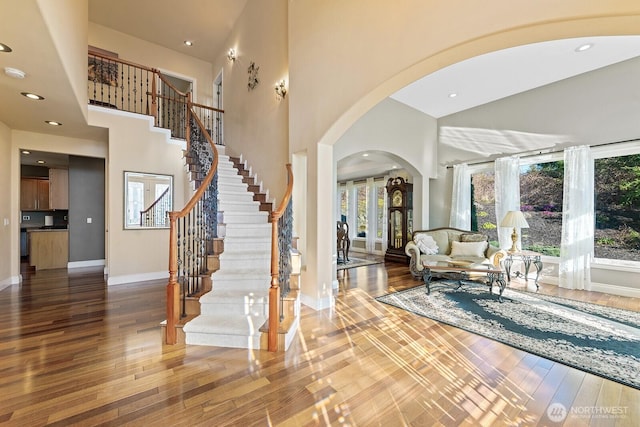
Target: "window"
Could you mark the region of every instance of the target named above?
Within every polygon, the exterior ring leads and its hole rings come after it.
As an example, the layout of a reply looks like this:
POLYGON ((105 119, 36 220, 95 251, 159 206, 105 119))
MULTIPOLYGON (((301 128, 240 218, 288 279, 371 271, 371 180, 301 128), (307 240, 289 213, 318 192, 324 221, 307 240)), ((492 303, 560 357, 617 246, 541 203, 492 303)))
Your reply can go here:
POLYGON ((386 183, 382 182, 376 184, 376 201, 377 223, 376 236, 379 240, 383 238, 383 231, 384 223, 386 215, 385 208, 385 199, 386 195, 385 184, 386 183))
POLYGON ((365 181, 359 181, 350 185, 338 183, 337 190, 337 205, 336 210, 340 220, 349 223, 351 234, 355 238, 366 239, 370 232, 375 241, 385 239, 384 230, 387 219, 386 202, 386 182, 382 179, 374 179, 372 190, 365 181))
POLYGON ((356 200, 357 206, 356 219, 356 223, 357 237, 366 237, 367 225, 367 191, 366 184, 356 184, 356 200))
POLYGON ((522 248, 535 251, 549 256, 559 256, 562 231, 562 212, 564 165, 564 161, 554 161, 520 166, 520 198, 521 210, 525 215, 530 228, 521 230, 522 248))
MULTIPOLYGON (((594 243, 595 257, 601 260, 640 261, 640 155, 636 144, 621 144, 613 146, 591 148, 594 155, 595 239, 594 243)), ((521 231, 523 249, 533 250, 549 256, 559 257, 560 253, 562 225, 564 164, 561 153, 551 156, 526 158, 520 162, 531 162, 520 166, 520 208, 524 213, 530 227, 521 231)), ((472 230, 483 232, 489 236, 490 241, 497 243, 495 208, 494 174, 491 166, 484 166, 471 175, 471 212, 472 230)))
POLYGON ((128 188, 127 195, 126 218, 125 226, 140 226, 140 211, 144 209, 144 184, 141 182, 130 182, 128 188))
POLYGON ((595 238, 594 245, 596 258, 636 261, 640 260, 640 154, 595 159, 594 169, 595 203, 595 238))
POLYGON ((338 192, 339 199, 338 201, 340 209, 340 220, 343 222, 347 222, 348 214, 348 192, 346 186, 343 185, 339 187, 338 192))
POLYGON ((495 177, 493 171, 481 172, 471 174, 471 216, 471 230, 482 232, 488 236, 491 243, 498 246, 497 223, 495 212, 495 177))

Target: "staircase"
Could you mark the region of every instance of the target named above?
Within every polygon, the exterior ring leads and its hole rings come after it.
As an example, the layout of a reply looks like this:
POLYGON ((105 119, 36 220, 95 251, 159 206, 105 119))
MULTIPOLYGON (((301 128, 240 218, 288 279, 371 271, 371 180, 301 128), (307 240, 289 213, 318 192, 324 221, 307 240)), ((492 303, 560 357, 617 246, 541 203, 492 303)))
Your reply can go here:
POLYGON ((260 331, 268 316, 268 296, 270 279, 271 226, 268 221, 268 213, 265 206, 259 201, 254 200, 254 194, 250 189, 248 182, 253 185, 253 178, 249 178, 247 173, 240 172, 228 156, 221 150, 218 167, 218 209, 221 214, 224 232, 224 251, 219 257, 219 268, 213 275, 213 290, 200 297, 200 314, 184 326, 185 339, 187 344, 256 349, 267 349, 266 338, 260 331))

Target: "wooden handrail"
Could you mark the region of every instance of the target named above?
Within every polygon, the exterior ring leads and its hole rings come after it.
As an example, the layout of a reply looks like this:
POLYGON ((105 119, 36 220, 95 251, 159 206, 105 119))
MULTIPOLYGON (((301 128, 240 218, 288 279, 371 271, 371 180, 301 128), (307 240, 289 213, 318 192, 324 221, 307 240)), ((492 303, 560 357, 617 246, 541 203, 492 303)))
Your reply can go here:
POLYGON ((211 147, 213 154, 213 162, 208 173, 202 183, 182 210, 169 212, 170 226, 169 269, 169 282, 167 286, 167 309, 166 344, 177 344, 177 334, 176 327, 178 324, 180 316, 180 286, 177 281, 178 265, 177 242, 178 244, 177 229, 177 220, 184 217, 195 207, 196 203, 201 199, 216 173, 218 164, 218 152, 214 142, 204 127, 200 119, 192 111, 191 106, 189 106, 188 111, 187 123, 190 123, 191 116, 196 122, 211 147))
POLYGON ((160 71, 157 71, 158 77, 168 86, 179 95, 183 97, 187 97, 189 93, 190 92, 183 92, 179 90, 169 81, 164 77, 160 71))
POLYGON ((121 63, 127 65, 147 71, 155 73, 160 74, 160 71, 156 69, 118 58, 98 53, 93 51, 89 51, 88 55, 94 57, 98 57, 107 61, 121 63))
POLYGON ((288 174, 288 185, 285 194, 281 203, 277 209, 271 213, 270 220, 271 222, 276 221, 282 217, 291 197, 293 188, 293 179, 292 166, 289 162, 286 167, 288 174))
POLYGON ((165 196, 169 191, 171 187, 168 187, 148 208, 144 210, 140 211, 140 226, 144 225, 143 224, 143 218, 145 214, 146 214, 154 208, 165 196))
POLYGON ((270 222, 272 223, 271 248, 271 285, 269 291, 269 309, 268 332, 268 351, 275 352, 278 348, 278 333, 280 320, 279 317, 280 292, 279 281, 279 267, 278 228, 278 221, 284 213, 291 198, 293 187, 293 176, 291 164, 286 165, 288 176, 288 185, 282 201, 279 207, 270 214, 270 222))
MULTIPOLYGON (((173 102, 187 104, 188 102, 191 106, 196 107, 207 109, 216 112, 224 113, 224 110, 209 106, 192 102, 179 100, 177 99, 172 98, 165 95, 156 94, 156 97, 162 99, 172 100, 173 102)), ((147 91, 147 95, 152 95, 152 93, 147 91)))
POLYGON ((168 187, 150 206, 146 209, 140 212, 142 214, 146 213, 152 209, 155 205, 159 203, 160 200, 169 192, 170 188, 168 187))

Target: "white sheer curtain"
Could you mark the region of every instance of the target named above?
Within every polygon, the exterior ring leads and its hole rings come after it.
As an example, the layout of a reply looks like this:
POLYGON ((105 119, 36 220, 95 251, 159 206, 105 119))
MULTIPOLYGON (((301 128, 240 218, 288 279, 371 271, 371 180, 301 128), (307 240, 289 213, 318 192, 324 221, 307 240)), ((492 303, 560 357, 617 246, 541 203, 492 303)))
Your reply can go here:
POLYGON ((349 237, 352 242, 357 233, 357 223, 356 219, 357 215, 357 194, 356 187, 353 181, 347 181, 347 214, 347 222, 349 226, 349 237))
MULTIPOLYGON (((515 156, 495 159, 495 210, 499 243, 501 249, 509 249, 512 245, 511 236, 513 229, 506 227, 499 227, 500 223, 508 211, 513 210, 520 210, 520 193, 519 178, 520 174, 519 165, 519 157, 515 156)), ((520 241, 517 241, 518 247, 521 247, 520 241)), ((520 233, 518 233, 518 240, 520 240, 520 233)))
POLYGON ((375 183, 373 177, 369 177, 366 182, 367 190, 366 194, 367 210, 367 219, 366 242, 366 249, 367 253, 373 253, 375 250, 375 245, 377 233, 377 219, 376 215, 377 195, 375 183))
POLYGON ((587 290, 591 290, 590 266, 594 251, 594 161, 590 150, 588 146, 566 148, 564 155, 564 176, 563 199, 562 236, 561 244, 559 274, 559 286, 565 288, 587 290))
POLYGON ((471 177, 466 163, 453 165, 453 182, 451 208, 449 225, 452 227, 467 230, 471 230, 471 177))

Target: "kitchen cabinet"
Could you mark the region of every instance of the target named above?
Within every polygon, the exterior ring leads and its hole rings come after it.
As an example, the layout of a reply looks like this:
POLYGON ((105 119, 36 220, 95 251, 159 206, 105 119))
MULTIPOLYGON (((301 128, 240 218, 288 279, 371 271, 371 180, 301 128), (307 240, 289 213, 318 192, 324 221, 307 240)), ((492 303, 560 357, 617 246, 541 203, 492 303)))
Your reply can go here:
POLYGON ((51 168, 49 171, 49 209, 68 209, 68 170, 64 169, 57 169, 51 168))
POLYGON ((49 179, 33 178, 21 178, 21 210, 50 210, 49 197, 49 179))
POLYGON ((69 247, 68 246, 68 230, 28 230, 29 242, 29 251, 30 263, 36 270, 60 268, 67 268, 69 247))

